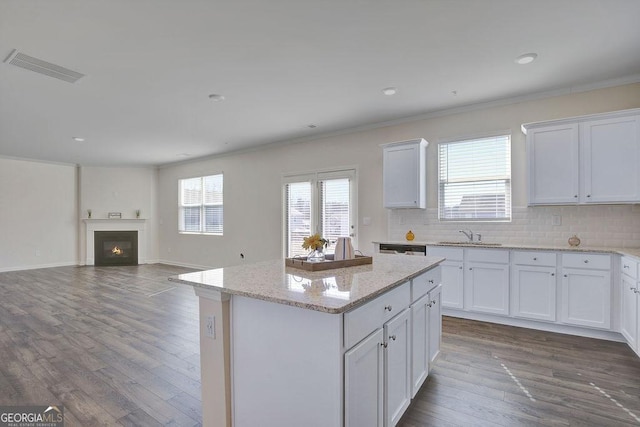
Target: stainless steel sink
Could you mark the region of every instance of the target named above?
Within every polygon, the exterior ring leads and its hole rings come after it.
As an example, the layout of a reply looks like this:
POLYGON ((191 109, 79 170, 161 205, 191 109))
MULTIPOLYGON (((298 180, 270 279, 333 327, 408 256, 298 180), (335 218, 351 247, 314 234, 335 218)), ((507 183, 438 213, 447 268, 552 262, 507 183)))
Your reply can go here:
POLYGON ((445 245, 464 245, 483 246, 500 246, 503 244, 499 243, 479 242, 460 242, 440 241, 442 242, 438 242, 438 244, 445 245))

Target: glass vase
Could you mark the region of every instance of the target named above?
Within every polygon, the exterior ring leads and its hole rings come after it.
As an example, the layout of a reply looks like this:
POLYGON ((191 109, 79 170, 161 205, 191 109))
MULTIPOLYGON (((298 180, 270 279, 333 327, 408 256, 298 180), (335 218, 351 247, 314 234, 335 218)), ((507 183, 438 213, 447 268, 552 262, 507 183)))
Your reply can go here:
POLYGON ((308 255, 307 260, 309 262, 321 262, 325 261, 325 255, 323 252, 323 248, 318 248, 313 251, 308 255))

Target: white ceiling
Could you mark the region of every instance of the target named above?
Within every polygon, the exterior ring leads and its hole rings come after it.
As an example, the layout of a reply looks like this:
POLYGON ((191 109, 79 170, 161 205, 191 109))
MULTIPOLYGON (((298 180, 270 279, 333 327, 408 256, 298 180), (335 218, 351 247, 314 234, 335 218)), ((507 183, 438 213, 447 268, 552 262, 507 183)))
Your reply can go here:
POLYGON ((15 50, 87 75, 74 85, 0 62, 0 156, 89 165, 160 165, 274 142, 311 138, 318 135, 473 104, 613 80, 640 81, 640 0, 129 0, 0 0, 0 61, 15 50), (514 64, 514 58, 526 52, 537 52, 538 60, 526 66, 514 64), (381 89, 392 85, 398 88, 396 96, 383 96, 381 89), (226 101, 214 103, 207 97, 214 92, 226 96, 226 101), (74 135, 87 138, 83 144, 71 140, 74 135))

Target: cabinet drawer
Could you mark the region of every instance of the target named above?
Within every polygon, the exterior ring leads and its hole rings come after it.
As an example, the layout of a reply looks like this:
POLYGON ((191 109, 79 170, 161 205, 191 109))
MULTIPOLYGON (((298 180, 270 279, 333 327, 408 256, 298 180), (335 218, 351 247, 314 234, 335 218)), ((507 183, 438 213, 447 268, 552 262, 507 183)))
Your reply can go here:
POLYGON ((439 247, 427 247, 427 256, 434 256, 443 257, 451 261, 463 261, 463 248, 439 247))
POLYGON ((482 262, 508 264, 509 262, 509 250, 479 249, 467 249, 465 261, 474 262, 482 262))
POLYGON ((514 251, 512 254, 512 258, 513 264, 520 265, 542 266, 555 267, 556 265, 556 254, 547 252, 525 251, 514 251))
POLYGON ((601 254, 579 253, 562 254, 562 267, 589 269, 594 269, 609 270, 611 266, 611 262, 610 255, 601 254))
POLYGON ((383 324, 409 306, 410 302, 410 283, 406 282, 390 291, 386 292, 373 300, 357 308, 344 314, 344 332, 345 348, 350 348, 368 335, 376 329, 381 328, 383 324))
POLYGON ((440 284, 441 278, 440 268, 439 266, 430 270, 429 270, 413 279, 412 282, 412 296, 411 301, 413 302, 421 297, 440 284))
POLYGON ((638 260, 632 257, 622 256, 621 259, 620 268, 622 273, 634 279, 638 279, 638 260))

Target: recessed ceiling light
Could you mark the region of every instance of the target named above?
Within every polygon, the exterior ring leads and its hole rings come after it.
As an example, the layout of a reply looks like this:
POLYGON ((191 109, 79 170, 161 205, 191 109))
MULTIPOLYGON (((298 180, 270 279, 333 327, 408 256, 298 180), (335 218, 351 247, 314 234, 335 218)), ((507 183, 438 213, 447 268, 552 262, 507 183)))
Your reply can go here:
POLYGON ((310 124, 306 126, 309 127, 307 128, 313 129, 317 127, 318 126, 314 124, 310 124))
POLYGON ((73 137, 72 139, 77 142, 85 142, 85 138, 81 137, 73 137))
POLYGON ((219 94, 210 94, 209 97, 212 101, 217 102, 224 101, 225 99, 225 97, 223 95, 219 94))
POLYGON ((527 53, 517 57, 515 60, 515 63, 522 65, 528 64, 532 62, 536 59, 538 55, 535 53, 527 53))
POLYGON ((181 153, 176 156, 178 157, 182 157, 187 158, 185 157, 189 157, 192 155, 189 153, 181 153))
POLYGON ((382 88, 382 93, 387 96, 391 96, 396 94, 397 92, 397 88, 395 87, 388 87, 383 89, 382 88))

